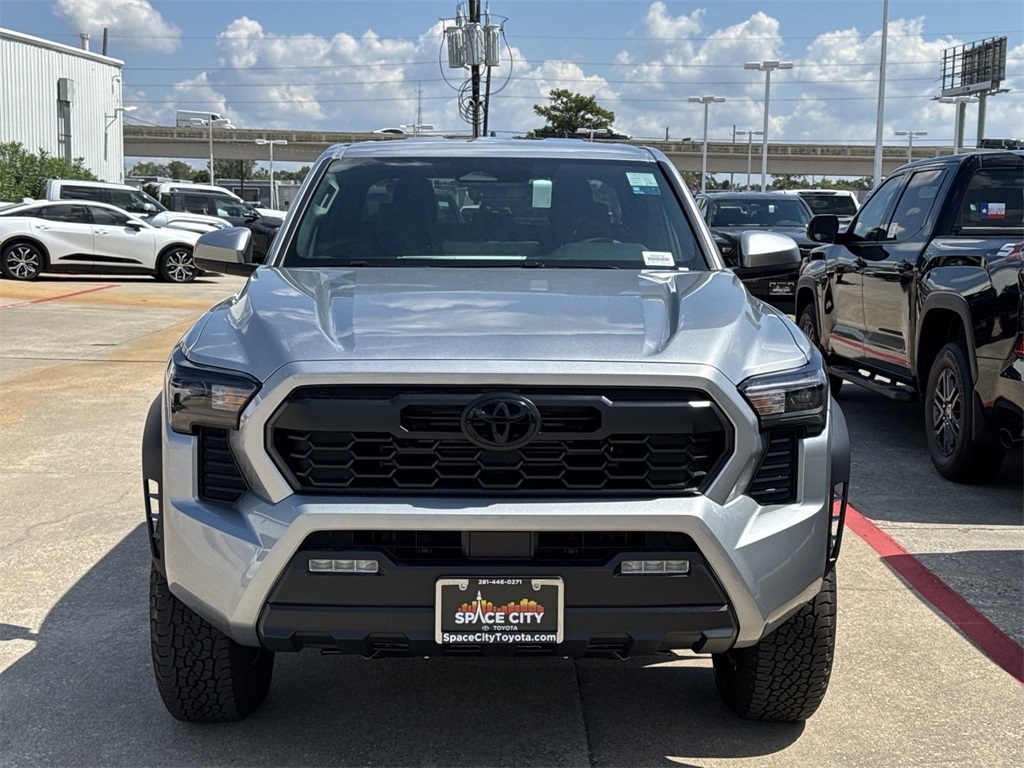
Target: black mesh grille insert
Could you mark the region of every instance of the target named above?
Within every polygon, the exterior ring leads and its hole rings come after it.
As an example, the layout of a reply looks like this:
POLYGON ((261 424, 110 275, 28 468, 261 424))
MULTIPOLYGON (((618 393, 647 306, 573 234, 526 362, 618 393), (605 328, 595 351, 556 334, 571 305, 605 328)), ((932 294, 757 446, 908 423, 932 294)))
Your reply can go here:
POLYGON ((247 484, 240 472, 229 445, 228 430, 204 426, 198 429, 199 449, 199 494, 201 499, 222 504, 234 504, 249 490, 247 484))
POLYGON ((798 462, 798 442, 796 433, 789 431, 769 432, 769 443, 758 470, 751 482, 748 492, 750 496, 763 505, 772 504, 789 503, 796 500, 796 486, 798 462))
POLYGON ((540 415, 540 430, 530 443, 511 450, 480 448, 463 434, 461 420, 466 406, 489 391, 477 389, 401 389, 324 387, 301 389, 291 395, 272 420, 268 434, 272 456, 295 490, 307 493, 417 494, 601 494, 645 495, 698 492, 707 486, 731 446, 731 434, 719 412, 703 393, 681 390, 515 390, 516 394, 531 399, 540 415))
MULTIPOLYGON (((666 552, 696 551, 696 545, 690 537, 678 532, 608 531, 543 531, 531 533, 531 555, 516 562, 555 564, 566 563, 581 565, 602 564, 621 553, 666 552)), ((301 551, 367 551, 382 552, 397 563, 469 562, 469 533, 460 531, 360 530, 356 531, 320 531, 309 535, 300 547, 301 551)))

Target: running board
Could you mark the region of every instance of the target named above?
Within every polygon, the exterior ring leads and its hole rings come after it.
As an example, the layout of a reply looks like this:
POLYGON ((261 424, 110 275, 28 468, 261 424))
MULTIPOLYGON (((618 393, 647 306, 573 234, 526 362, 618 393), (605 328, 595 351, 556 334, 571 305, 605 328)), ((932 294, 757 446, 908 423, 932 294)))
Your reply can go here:
POLYGON ((876 375, 863 373, 859 369, 851 367, 840 367, 828 366, 828 373, 854 383, 876 393, 901 402, 912 402, 918 400, 918 392, 909 386, 885 380, 876 375))

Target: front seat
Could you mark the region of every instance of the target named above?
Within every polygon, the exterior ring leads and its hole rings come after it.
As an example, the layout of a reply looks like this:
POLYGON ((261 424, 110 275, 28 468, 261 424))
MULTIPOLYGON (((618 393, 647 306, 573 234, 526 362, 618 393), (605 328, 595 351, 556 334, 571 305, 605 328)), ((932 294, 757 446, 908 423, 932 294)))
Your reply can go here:
POLYGON ((380 254, 385 257, 392 257, 433 253, 432 242, 438 218, 437 198, 430 180, 421 178, 400 180, 394 191, 391 203, 381 205, 377 214, 376 233, 380 254))

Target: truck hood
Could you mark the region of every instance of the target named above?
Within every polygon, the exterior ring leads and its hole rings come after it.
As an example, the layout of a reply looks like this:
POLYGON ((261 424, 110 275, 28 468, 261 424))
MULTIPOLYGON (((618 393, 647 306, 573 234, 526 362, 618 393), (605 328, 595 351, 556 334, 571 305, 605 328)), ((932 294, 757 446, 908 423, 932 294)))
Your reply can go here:
POLYGON ((809 359, 810 348, 802 333, 780 313, 752 298, 732 272, 666 272, 598 269, 428 268, 287 269, 261 266, 237 295, 210 310, 185 338, 185 355, 197 364, 244 371, 263 381, 283 364, 298 361, 337 362, 341 371, 345 360, 442 360, 589 361, 709 364, 736 383, 754 374, 798 367, 809 359))

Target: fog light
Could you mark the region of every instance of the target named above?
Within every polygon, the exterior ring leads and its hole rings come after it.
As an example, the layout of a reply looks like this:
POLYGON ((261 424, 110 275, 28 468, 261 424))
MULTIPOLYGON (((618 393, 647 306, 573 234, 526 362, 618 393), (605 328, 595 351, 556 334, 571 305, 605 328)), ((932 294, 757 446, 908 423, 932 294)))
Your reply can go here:
POLYGON ((629 561, 622 561, 620 565, 620 574, 638 574, 642 575, 653 574, 688 574, 690 565, 688 560, 633 560, 629 561))
POLYGON ((308 570, 312 573, 348 573, 375 574, 379 572, 379 562, 375 560, 327 559, 310 559, 308 563, 308 570))

